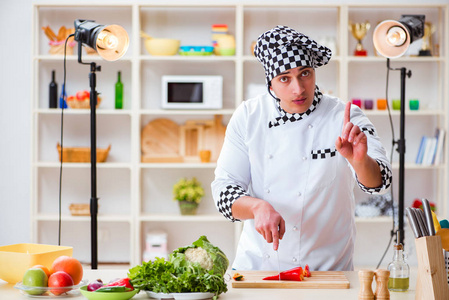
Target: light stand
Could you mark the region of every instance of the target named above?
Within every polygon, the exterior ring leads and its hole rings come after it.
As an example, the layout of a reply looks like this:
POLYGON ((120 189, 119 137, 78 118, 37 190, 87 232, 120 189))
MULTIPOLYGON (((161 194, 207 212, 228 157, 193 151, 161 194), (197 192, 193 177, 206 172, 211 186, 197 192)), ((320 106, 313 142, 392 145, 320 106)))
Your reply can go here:
POLYGON ((85 63, 82 60, 82 43, 96 50, 103 59, 112 61, 118 59, 125 54, 129 44, 128 36, 126 32, 122 27, 115 25, 103 26, 88 20, 75 20, 75 40, 78 41, 78 63, 90 65, 89 83, 90 85, 90 128, 91 160, 91 193, 90 204, 91 226, 91 269, 97 269, 98 265, 98 240, 97 235, 98 231, 97 222, 98 209, 97 186, 97 171, 96 164, 97 160, 96 141, 96 108, 98 95, 96 89, 96 72, 101 70, 101 66, 97 66, 95 62, 85 63))
POLYGON ((404 244, 404 194, 405 186, 404 182, 405 176, 405 154, 406 150, 405 133, 405 87, 406 77, 410 78, 412 74, 410 69, 409 71, 404 67, 398 69, 394 69, 390 67, 390 60, 391 59, 387 58, 387 69, 392 70, 400 71, 400 136, 398 140, 393 142, 397 145, 397 150, 399 154, 399 180, 398 203, 398 243, 404 244))
POLYGON ((400 139, 393 142, 398 145, 396 150, 399 152, 399 170, 398 215, 398 237, 397 243, 404 244, 404 193, 405 187, 404 183, 405 179, 405 153, 406 149, 405 136, 405 82, 407 77, 411 78, 411 72, 404 67, 397 69, 390 68, 390 58, 396 58, 402 56, 408 49, 410 44, 415 40, 422 38, 424 31, 424 25, 425 15, 403 15, 399 21, 393 21, 389 20, 381 22, 375 29, 373 35, 373 42, 376 49, 381 55, 387 58, 387 66, 388 70, 400 70, 400 139))

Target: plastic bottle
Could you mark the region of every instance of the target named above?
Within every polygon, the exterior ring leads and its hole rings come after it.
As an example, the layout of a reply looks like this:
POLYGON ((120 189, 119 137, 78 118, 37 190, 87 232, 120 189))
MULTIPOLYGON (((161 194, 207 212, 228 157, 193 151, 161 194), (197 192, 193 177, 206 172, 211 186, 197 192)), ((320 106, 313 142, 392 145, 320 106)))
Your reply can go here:
POLYGON ((63 82, 62 87, 62 89, 60 97, 59 104, 60 108, 65 108, 63 109, 67 108, 67 94, 65 90, 65 86, 63 82))
POLYGON ((123 84, 121 81, 121 71, 118 71, 118 79, 115 85, 115 108, 118 109, 122 109, 123 107, 123 84))
POLYGON ((390 271, 390 275, 388 283, 388 290, 393 291, 403 292, 409 290, 409 284, 410 270, 409 266, 406 262, 404 257, 403 248, 402 244, 399 243, 394 245, 394 251, 393 260, 388 266, 388 270, 390 271))
POLYGON ((58 93, 57 89, 58 89, 57 83, 55 81, 55 70, 53 70, 52 73, 52 79, 49 85, 49 108, 57 108, 57 103, 58 93))

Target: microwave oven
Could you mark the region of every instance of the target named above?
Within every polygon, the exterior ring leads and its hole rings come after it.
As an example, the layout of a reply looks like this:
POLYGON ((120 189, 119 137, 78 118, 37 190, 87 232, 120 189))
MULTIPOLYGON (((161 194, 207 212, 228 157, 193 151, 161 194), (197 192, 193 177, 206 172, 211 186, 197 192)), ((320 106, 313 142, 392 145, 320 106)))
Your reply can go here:
POLYGON ((194 76, 181 76, 167 75, 162 77, 162 101, 161 105, 163 109, 222 109, 222 100, 223 80, 222 76, 208 76, 204 75, 194 76))

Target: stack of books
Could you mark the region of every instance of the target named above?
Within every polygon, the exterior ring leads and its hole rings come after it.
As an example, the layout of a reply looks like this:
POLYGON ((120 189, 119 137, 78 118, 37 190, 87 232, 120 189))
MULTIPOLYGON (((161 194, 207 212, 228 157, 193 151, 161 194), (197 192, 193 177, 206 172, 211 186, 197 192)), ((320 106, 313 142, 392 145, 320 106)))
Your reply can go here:
POLYGON ((415 163, 421 165, 427 165, 425 166, 434 165, 439 165, 443 160, 443 152, 445 136, 445 130, 441 128, 437 128, 434 136, 424 136, 422 137, 418 152, 415 163))

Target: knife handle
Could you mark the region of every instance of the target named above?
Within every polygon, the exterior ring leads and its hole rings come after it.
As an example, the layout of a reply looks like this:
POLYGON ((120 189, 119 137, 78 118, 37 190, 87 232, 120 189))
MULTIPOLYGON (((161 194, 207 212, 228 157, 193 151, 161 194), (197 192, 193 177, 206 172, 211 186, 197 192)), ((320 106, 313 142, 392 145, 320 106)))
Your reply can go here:
POLYGON ((424 212, 427 222, 429 232, 430 236, 434 236, 435 234, 435 230, 433 222, 433 219, 429 202, 427 199, 422 199, 423 208, 424 212))
POLYGON ((417 238, 421 237, 417 222, 416 223, 416 219, 414 217, 414 213, 413 215, 412 209, 411 207, 407 207, 406 210, 407 215, 410 225, 415 236, 415 238, 417 238))

